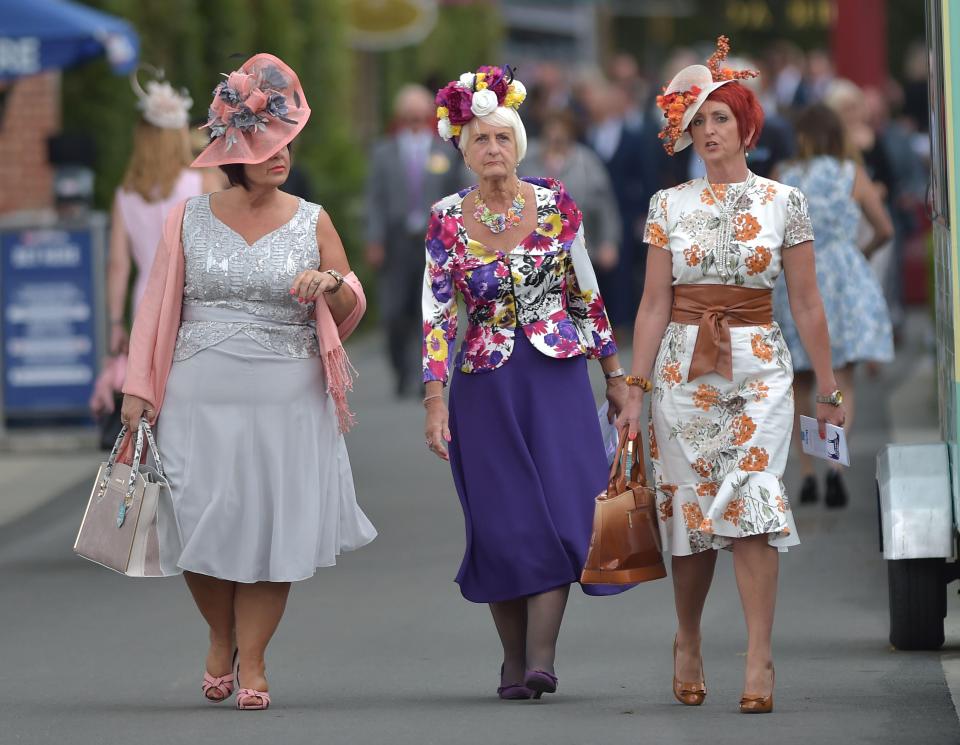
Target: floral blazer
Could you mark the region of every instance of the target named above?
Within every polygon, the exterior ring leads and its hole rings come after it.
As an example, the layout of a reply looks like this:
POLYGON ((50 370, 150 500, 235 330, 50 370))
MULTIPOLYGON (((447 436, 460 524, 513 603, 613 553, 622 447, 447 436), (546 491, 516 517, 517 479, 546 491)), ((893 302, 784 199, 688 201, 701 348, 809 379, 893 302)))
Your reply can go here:
POLYGON ((452 348, 457 335, 457 292, 464 298, 469 326, 456 363, 463 373, 487 372, 503 365, 511 355, 516 327, 521 327, 533 346, 548 357, 563 358, 585 355, 591 358, 607 357, 617 351, 597 281, 585 247, 580 211, 559 180, 526 178, 536 193, 537 228, 508 253, 493 250, 468 237, 462 218, 462 201, 474 187, 446 197, 433 207, 426 240, 426 263, 423 294, 423 380, 447 382, 452 348))

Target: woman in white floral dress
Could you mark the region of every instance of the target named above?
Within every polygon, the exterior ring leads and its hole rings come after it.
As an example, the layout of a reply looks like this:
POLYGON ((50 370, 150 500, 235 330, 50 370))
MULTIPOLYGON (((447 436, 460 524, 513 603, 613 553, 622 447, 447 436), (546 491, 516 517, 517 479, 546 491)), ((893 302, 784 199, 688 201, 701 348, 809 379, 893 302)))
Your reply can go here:
MULTIPOLYGON (((735 80, 750 74, 720 68, 728 47, 723 36, 707 67, 694 65, 679 72, 658 101, 669 121, 662 136, 669 153, 693 143, 708 176, 659 192, 652 198, 645 234, 649 252, 645 290, 636 321, 631 396, 621 424, 635 437, 639 429, 643 390, 651 388, 644 377, 653 371, 649 431, 662 538, 671 555, 678 625, 675 646, 674 695, 685 705, 701 705, 706 693, 700 649, 700 620, 719 548, 731 548, 749 637, 741 712, 756 713, 772 711, 773 674, 771 640, 778 570, 778 552, 800 543, 781 478, 788 454, 793 418, 791 357, 772 315, 772 288, 782 270, 785 274, 794 318, 811 358, 821 393, 835 392, 827 326, 814 272, 813 235, 804 197, 798 190, 750 173, 745 156, 762 129, 763 113, 752 92, 735 80)), ((833 404, 821 403, 816 412, 821 423, 843 424, 844 410, 835 396, 833 404)))

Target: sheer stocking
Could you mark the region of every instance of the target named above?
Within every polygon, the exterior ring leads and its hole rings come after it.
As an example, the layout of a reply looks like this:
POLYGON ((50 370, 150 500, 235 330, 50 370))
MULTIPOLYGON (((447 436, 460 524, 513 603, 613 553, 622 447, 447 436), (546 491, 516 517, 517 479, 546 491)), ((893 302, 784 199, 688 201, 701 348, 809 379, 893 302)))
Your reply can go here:
POLYGON ((527 667, 553 673, 556 645, 569 593, 569 584, 555 589, 527 598, 527 618, 526 645, 527 667))

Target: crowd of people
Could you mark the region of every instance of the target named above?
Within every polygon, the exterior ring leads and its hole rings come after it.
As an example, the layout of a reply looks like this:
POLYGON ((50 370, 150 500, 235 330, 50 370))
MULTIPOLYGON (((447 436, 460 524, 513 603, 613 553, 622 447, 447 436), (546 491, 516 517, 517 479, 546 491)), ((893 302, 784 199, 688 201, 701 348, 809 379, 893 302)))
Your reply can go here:
MULTIPOLYGON (((456 579, 466 600, 488 604, 504 650, 497 694, 508 701, 538 698, 559 689, 554 657, 570 585, 580 582, 591 537, 593 499, 608 483, 608 463, 587 372, 587 360, 599 361, 610 412, 624 442, 646 435, 654 474, 656 530, 671 560, 678 624, 674 645, 673 693, 683 705, 700 706, 707 694, 700 651, 701 618, 719 549, 731 549, 748 633, 742 713, 768 713, 773 707, 772 632, 780 553, 800 543, 783 475, 798 414, 840 427, 853 421, 853 366, 892 359, 901 245, 913 232, 924 185, 925 134, 912 76, 902 88, 867 92, 833 75, 827 55, 775 44, 761 61, 730 58, 722 36, 705 66, 691 50, 677 50, 657 76, 644 77, 630 55, 615 55, 606 74, 573 75, 555 64, 541 64, 526 86, 509 67, 480 66, 434 92, 412 84, 396 92, 390 132, 372 150, 366 196, 364 260, 378 272, 381 318, 398 396, 423 391, 425 446, 449 465, 466 523, 466 551, 456 579), (632 338, 632 361, 620 360, 616 336, 632 338), (466 333, 458 354, 458 301, 466 306, 466 333), (892 239, 886 268, 867 264, 892 239), (651 418, 640 421, 646 395, 651 418)), ((366 312, 366 297, 330 217, 319 205, 281 191, 293 170, 293 143, 312 113, 295 71, 271 54, 257 54, 219 83, 209 108, 208 139, 191 163, 184 128, 189 101, 161 82, 141 92, 140 143, 115 201, 110 263, 111 354, 126 355, 120 422, 131 428, 156 424, 180 538, 177 555, 162 558, 182 574, 211 635, 201 690, 215 704, 237 693, 238 709, 270 707, 265 651, 283 615, 291 586, 377 535, 357 502, 343 435, 354 421, 346 400, 353 373, 342 344, 366 312), (137 266, 132 334, 123 325, 132 264, 137 266)), ((829 507, 847 501, 838 470, 830 470, 825 489, 829 507)), ((581 582, 589 595, 618 595, 632 584, 581 582)), ((807 460, 799 501, 816 501, 819 489, 807 460)))
MULTIPOLYGON (((748 157, 750 172, 775 179, 788 172, 816 196, 816 204, 844 204, 826 191, 831 179, 796 172, 807 164, 822 173, 817 156, 830 157, 859 174, 844 193, 856 198, 842 226, 824 212, 824 235, 857 235, 856 252, 845 251, 844 266, 850 264, 866 293, 854 293, 880 318, 888 315, 895 335, 904 320, 903 268, 907 246, 928 231, 924 202, 929 170, 929 145, 925 46, 918 43, 909 49, 899 82, 891 78, 883 88, 862 88, 835 73, 830 56, 823 49, 804 52, 790 42, 777 41, 753 58, 730 59, 731 66, 760 73, 742 81, 756 96, 766 115, 762 130, 748 157), (839 128, 839 141, 823 151, 823 128, 839 128), (883 293, 878 299, 865 269, 868 265, 883 293)), ((587 249, 618 338, 627 339, 644 286, 647 250, 642 235, 651 197, 658 191, 704 175, 704 163, 687 149, 668 157, 661 146, 663 115, 656 102, 661 90, 654 80, 667 80, 699 57, 693 49, 677 48, 659 71, 643 71, 633 55, 623 52, 612 56, 604 71, 589 68, 576 73, 552 61, 537 64, 525 78, 529 89, 523 119, 531 142, 517 169, 520 176, 546 176, 562 181, 584 215, 587 249)), ((372 150, 367 192, 368 261, 381 272, 380 294, 381 312, 398 396, 415 392, 415 329, 419 323, 417 234, 404 226, 410 194, 417 195, 419 209, 453 190, 471 186, 477 179, 458 162, 446 165, 446 153, 434 135, 427 89, 412 85, 398 94, 390 134, 372 150), (419 167, 409 167, 411 149, 403 144, 417 138, 435 143, 420 148, 419 167), (407 233, 406 250, 383 253, 383 235, 391 235, 394 246, 407 233), (417 117, 407 112, 413 89, 424 103, 417 117), (432 173, 443 158, 442 178, 428 177, 421 185, 420 170, 432 173), (384 183, 405 185, 404 189, 385 190, 384 183), (372 199, 382 206, 369 210, 372 199)), ((872 372, 893 356, 883 338, 860 336, 860 352, 833 351, 848 395, 849 427, 853 421, 855 361, 867 362, 872 372)), ((803 502, 817 501, 823 491, 828 506, 845 505, 848 496, 838 469, 831 469, 822 491, 815 481, 812 460, 800 451, 804 479, 799 491, 803 502)), ((785 309, 781 282, 778 319, 785 318, 790 348, 797 364, 798 417, 812 413, 807 358, 785 309)), ((836 286, 827 302, 839 309, 843 287, 836 286)), ((822 282, 831 260, 818 252, 822 282)), ((853 329, 833 335, 853 344, 853 329)))
MULTIPOLYGON (((756 93, 767 117, 758 142, 749 157, 750 170, 762 177, 774 177, 779 166, 796 157, 798 149, 796 121, 801 112, 816 104, 824 104, 840 116, 846 133, 850 156, 862 163, 868 176, 877 186, 894 223, 895 239, 872 259, 896 325, 902 321, 903 291, 899 269, 907 241, 925 228, 923 214, 929 155, 926 50, 921 42, 911 47, 900 71, 881 88, 861 87, 835 73, 829 53, 816 49, 805 52, 790 42, 778 41, 755 56, 730 60, 735 67, 755 69, 761 74, 744 82, 756 93)), ((664 117, 656 105, 661 80, 669 80, 680 69, 704 57, 693 49, 677 48, 660 69, 643 70, 632 54, 624 52, 612 56, 605 70, 591 69, 572 75, 568 66, 547 62, 524 74, 531 93, 524 119, 533 143, 543 140, 547 148, 554 137, 545 125, 555 128, 557 110, 562 110, 573 140, 588 148, 602 164, 613 192, 620 224, 619 259, 612 263, 610 251, 598 251, 598 268, 613 323, 618 327, 629 324, 642 292, 646 249, 640 240, 649 200, 655 192, 704 174, 704 167, 695 155, 683 151, 674 158, 666 157, 657 138, 664 117), (603 273, 616 264, 616 276, 604 281, 603 273)), ((577 190, 574 184, 570 189, 586 212, 595 205, 609 221, 610 201, 603 187, 577 190)), ((520 170, 534 174, 541 163, 533 161, 520 170)), ((561 158, 557 157, 553 172, 559 174, 561 158)))

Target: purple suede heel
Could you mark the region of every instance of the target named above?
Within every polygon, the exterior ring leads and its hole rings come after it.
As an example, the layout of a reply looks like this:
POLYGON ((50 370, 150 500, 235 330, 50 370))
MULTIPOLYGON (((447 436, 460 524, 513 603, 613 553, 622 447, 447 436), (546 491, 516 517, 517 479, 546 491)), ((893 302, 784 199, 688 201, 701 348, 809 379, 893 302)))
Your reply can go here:
POLYGON ((558 680, 557 676, 542 670, 527 670, 523 685, 527 688, 534 692, 533 698, 539 699, 545 693, 555 693, 558 686, 558 680))
MULTIPOLYGON (((527 700, 534 697, 534 691, 527 687, 522 683, 513 683, 515 684, 502 685, 497 688, 497 693, 500 699, 505 700, 527 700)), ((503 669, 501 665, 500 675, 502 684, 503 669)))

